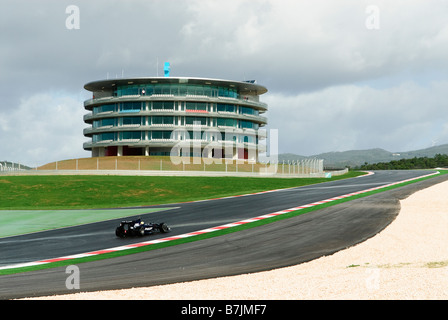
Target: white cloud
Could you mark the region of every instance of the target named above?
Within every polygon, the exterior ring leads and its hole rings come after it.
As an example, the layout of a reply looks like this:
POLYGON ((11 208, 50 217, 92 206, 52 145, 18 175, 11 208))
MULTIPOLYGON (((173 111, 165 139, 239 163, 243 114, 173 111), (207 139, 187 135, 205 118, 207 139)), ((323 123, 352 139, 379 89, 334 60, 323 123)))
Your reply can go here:
POLYGON ((84 127, 83 118, 85 111, 82 107, 82 100, 68 95, 51 93, 43 93, 23 98, 18 106, 10 111, 2 110, 0 114, 0 130, 1 134, 0 139, 1 149, 0 156, 3 160, 16 161, 31 166, 41 165, 53 161, 69 158, 86 157, 90 155, 81 148, 85 139, 81 133, 84 127))
POLYGON ((292 92, 318 89, 329 86, 393 75, 409 69, 419 73, 426 68, 430 68, 448 71, 448 64, 444 58, 448 52, 448 41, 444 34, 448 23, 445 18, 443 7, 447 5, 440 1, 431 2, 419 1, 354 1, 350 0, 330 1, 267 0, 263 1, 240 0, 230 0, 223 6, 214 5, 206 1, 197 0, 192 2, 188 14, 189 20, 184 27, 184 39, 182 45, 185 49, 182 64, 188 64, 192 59, 199 60, 206 66, 216 64, 238 74, 276 79, 270 83, 275 90, 292 92), (380 16, 380 30, 369 30, 364 26, 368 16, 365 10, 367 5, 378 5, 380 16), (425 18, 431 15, 431 22, 425 18))
POLYGON ((311 155, 331 151, 340 151, 381 147, 390 151, 406 151, 429 147, 435 142, 444 143, 448 142, 448 135, 446 121, 448 114, 444 101, 448 86, 448 82, 441 82, 433 83, 427 86, 420 86, 412 82, 408 82, 394 87, 377 89, 366 86, 346 85, 333 87, 311 93, 295 95, 269 94, 263 100, 269 104, 268 120, 270 128, 279 128, 280 152, 289 152, 306 155, 311 155))

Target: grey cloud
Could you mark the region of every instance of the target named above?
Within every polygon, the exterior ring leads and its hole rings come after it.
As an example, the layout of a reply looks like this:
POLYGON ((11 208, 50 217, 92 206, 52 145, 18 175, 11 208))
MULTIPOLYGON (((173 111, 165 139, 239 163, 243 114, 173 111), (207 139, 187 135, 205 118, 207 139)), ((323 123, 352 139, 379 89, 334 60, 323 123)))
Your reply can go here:
POLYGON ((448 112, 443 101, 440 97, 448 90, 448 82, 444 81, 423 88, 412 82, 393 87, 380 89, 350 85, 329 88, 321 91, 293 96, 271 95, 268 100, 271 108, 269 112, 270 127, 279 129, 280 142, 279 146, 280 152, 294 152, 299 154, 310 155, 330 151, 342 151, 354 149, 364 149, 381 147, 390 151, 406 151, 429 147, 435 142, 444 143, 448 141, 447 125, 444 119, 448 119, 448 112))
MULTIPOLYGON (((442 0, 426 1, 418 0, 376 1, 342 0, 338 1, 258 0, 231 0, 224 2, 197 0, 173 1, 151 0, 94 0, 55 1, 4 0, 0 16, 0 126, 0 132, 15 122, 20 115, 13 111, 19 107, 34 108, 31 104, 22 103, 42 94, 56 96, 62 92, 72 99, 77 99, 79 105, 71 104, 73 118, 83 112, 82 103, 87 93, 82 89, 85 83, 94 80, 126 76, 156 76, 158 58, 160 75, 163 61, 171 61, 173 76, 203 76, 238 80, 256 79, 270 90, 263 99, 270 103, 269 121, 272 126, 281 126, 286 132, 282 145, 283 152, 311 153, 348 148, 380 147, 394 149, 413 145, 401 139, 412 136, 416 144, 424 144, 435 139, 447 143, 446 129, 435 114, 443 114, 444 93, 437 89, 437 83, 444 87, 448 65, 448 23, 446 19, 448 4, 442 0), (369 30, 365 27, 366 5, 377 5, 380 10, 380 30, 369 30), (69 30, 65 27, 66 7, 73 4, 80 8, 80 30, 69 30), (385 136, 378 129, 377 121, 395 135, 385 136), (397 101, 394 90, 400 94, 409 94, 411 98, 397 101), (415 88, 399 90, 401 83, 413 83, 415 88), (331 122, 336 116, 342 119, 339 123, 331 122), (426 102, 424 96, 417 92, 425 92, 429 98, 426 102), (317 140, 309 139, 306 135, 317 136, 317 140)), ((15 144, 27 144, 33 139, 26 135, 19 125, 7 133, 15 136, 15 144)), ((65 150, 63 155, 48 150, 50 158, 68 157, 82 151, 82 142, 76 151, 65 150)), ((68 131, 82 141, 83 123, 78 121, 68 131)), ((51 117, 45 130, 48 138, 54 134, 58 119, 51 117)), ((3 148, 0 158, 17 157, 7 148, 3 148)), ((63 150, 63 141, 55 141, 51 144, 63 150)), ((2 144, 8 144, 8 139, 2 139, 2 144)), ((31 154, 23 159, 35 159, 31 154)))

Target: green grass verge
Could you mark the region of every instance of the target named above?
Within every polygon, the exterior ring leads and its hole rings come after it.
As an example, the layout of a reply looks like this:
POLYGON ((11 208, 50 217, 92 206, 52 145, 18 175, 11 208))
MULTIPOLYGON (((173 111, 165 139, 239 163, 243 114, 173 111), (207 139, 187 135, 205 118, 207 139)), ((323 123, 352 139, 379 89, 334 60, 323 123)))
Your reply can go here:
MULTIPOLYGON (((95 256, 55 262, 42 265, 12 269, 0 270, 0 275, 12 274, 58 267, 112 258, 154 250, 191 242, 207 239, 249 229, 282 220, 287 219, 321 209, 372 195, 389 190, 395 189, 407 185, 432 178, 435 176, 431 176, 406 182, 357 195, 308 208, 303 209, 270 218, 239 226, 204 234, 157 244, 149 245, 122 251, 107 253, 95 256)), ((439 170, 441 174, 447 174, 448 171, 439 170)))
POLYGON ((0 210, 0 238, 16 235, 67 227, 121 218, 148 213, 165 210, 170 208, 147 208, 145 209, 110 209, 82 210, 0 210))
POLYGON ((354 177, 365 174, 361 172, 350 172, 346 175, 329 178, 295 178, 291 179, 271 178, 215 177, 168 177, 124 176, 0 176, 0 210, 39 210, 76 209, 88 209, 142 206, 161 204, 166 204, 223 197, 258 192, 268 190, 294 187, 354 177))

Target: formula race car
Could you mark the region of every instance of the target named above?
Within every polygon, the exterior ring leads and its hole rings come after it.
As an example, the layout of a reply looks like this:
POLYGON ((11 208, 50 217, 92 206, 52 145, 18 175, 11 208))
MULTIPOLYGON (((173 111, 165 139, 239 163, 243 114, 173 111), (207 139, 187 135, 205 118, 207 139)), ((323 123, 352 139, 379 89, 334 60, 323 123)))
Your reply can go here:
POLYGON ((156 233, 166 233, 170 231, 170 228, 164 223, 156 224, 158 223, 145 223, 140 219, 129 221, 122 221, 116 229, 115 233, 117 237, 126 238, 124 237, 141 236, 148 235, 156 233))

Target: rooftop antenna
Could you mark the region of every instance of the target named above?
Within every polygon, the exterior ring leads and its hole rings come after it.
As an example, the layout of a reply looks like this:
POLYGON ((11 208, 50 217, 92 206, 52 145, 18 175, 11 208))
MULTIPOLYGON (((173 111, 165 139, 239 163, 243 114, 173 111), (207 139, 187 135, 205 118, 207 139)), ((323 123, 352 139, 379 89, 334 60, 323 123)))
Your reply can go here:
POLYGON ((158 58, 157 56, 157 61, 156 68, 157 78, 159 76, 158 69, 158 65, 159 63, 158 58))

